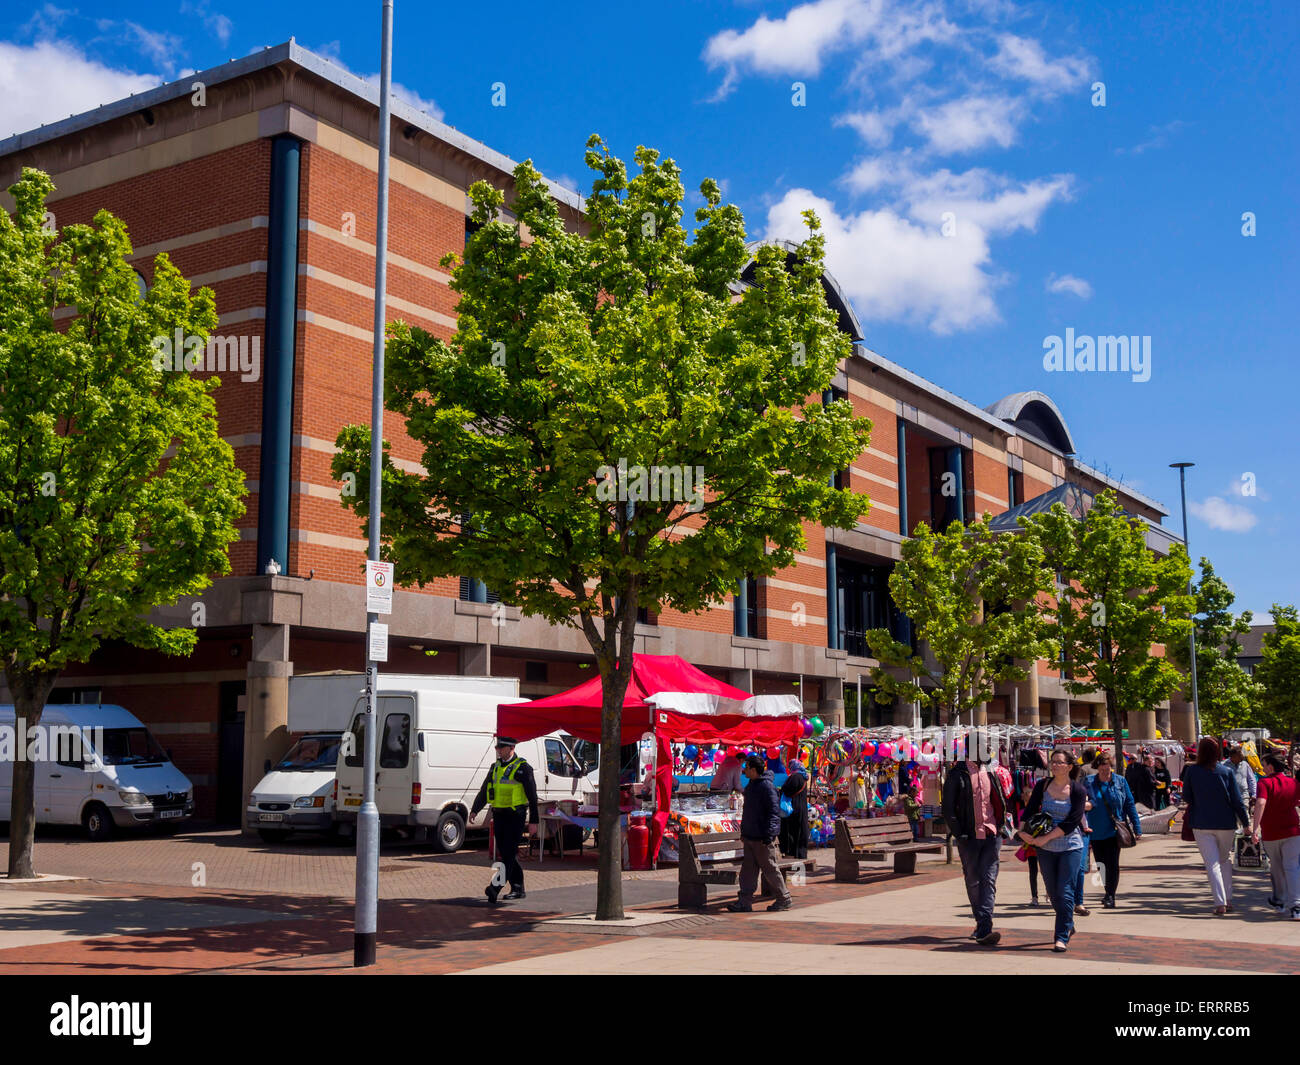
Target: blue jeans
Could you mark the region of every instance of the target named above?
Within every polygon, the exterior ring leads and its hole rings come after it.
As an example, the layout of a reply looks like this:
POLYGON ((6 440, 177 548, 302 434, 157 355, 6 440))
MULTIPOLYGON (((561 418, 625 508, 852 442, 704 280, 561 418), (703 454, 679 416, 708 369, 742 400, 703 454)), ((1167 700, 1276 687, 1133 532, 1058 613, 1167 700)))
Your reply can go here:
POLYGON ((1084 844, 1078 872, 1075 879, 1074 906, 1078 906, 1084 903, 1084 894, 1085 876, 1089 862, 1091 835, 1085 832, 1083 836, 1084 844))
POLYGON ((981 938, 992 931, 994 906, 1001 840, 999 836, 991 836, 984 839, 955 840, 962 865, 968 897, 976 923, 976 935, 981 938))
POLYGON ((1056 941, 1068 943, 1074 931, 1073 917, 1076 889, 1084 852, 1081 848, 1069 851, 1057 852, 1038 849, 1039 864, 1047 890, 1051 896, 1056 918, 1055 922, 1054 937, 1056 941))

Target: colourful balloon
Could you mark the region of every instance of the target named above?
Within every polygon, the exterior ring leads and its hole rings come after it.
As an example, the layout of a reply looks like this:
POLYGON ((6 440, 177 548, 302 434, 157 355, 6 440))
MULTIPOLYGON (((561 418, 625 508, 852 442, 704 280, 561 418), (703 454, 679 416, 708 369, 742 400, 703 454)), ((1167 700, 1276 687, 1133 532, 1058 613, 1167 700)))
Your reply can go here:
POLYGON ((887 743, 882 743, 877 748, 877 754, 883 759, 888 760, 893 757, 893 749, 891 744, 887 743))
POLYGON ((769 759, 779 759, 781 755, 781 751, 779 747, 768 747, 766 750, 766 757, 769 759))
POLYGON ((819 716, 815 716, 811 720, 814 736, 821 736, 825 730, 825 723, 819 716))
POLYGON ((699 750, 697 746, 693 744, 688 744, 685 748, 683 752, 687 760, 695 760, 699 754, 699 750))

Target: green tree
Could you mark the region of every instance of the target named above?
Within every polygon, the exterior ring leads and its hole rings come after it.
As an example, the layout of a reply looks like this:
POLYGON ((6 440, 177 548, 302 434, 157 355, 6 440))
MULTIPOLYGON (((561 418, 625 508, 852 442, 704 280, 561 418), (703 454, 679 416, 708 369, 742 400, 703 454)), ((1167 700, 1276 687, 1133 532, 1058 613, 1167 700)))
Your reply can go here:
POLYGON ((1038 659, 1054 655, 1054 647, 1045 631, 1037 594, 1050 590, 1053 575, 1045 563, 1042 548, 1033 536, 992 532, 988 515, 968 527, 954 520, 943 534, 934 532, 923 521, 901 547, 901 556, 888 582, 893 603, 912 621, 917 639, 925 644, 915 652, 882 628, 865 634, 872 653, 882 664, 871 670, 879 698, 893 697, 930 703, 956 725, 963 715, 992 699, 998 683, 1025 679, 1028 669, 1015 664, 1019 659, 1032 668, 1038 659), (923 651, 927 648, 937 664, 937 671, 930 671, 923 651))
POLYGON ((1162 559, 1147 547, 1143 520, 1125 515, 1111 490, 1097 496, 1082 521, 1072 516, 1060 504, 1027 519, 1026 525, 1042 542, 1049 564, 1059 572, 1062 585, 1050 614, 1055 622, 1055 635, 1072 671, 1064 686, 1074 694, 1103 691, 1115 741, 1116 765, 1122 764, 1122 735, 1129 710, 1152 710, 1184 685, 1184 678, 1173 659, 1152 653, 1154 644, 1167 648, 1187 643, 1194 598, 1186 593, 1191 574, 1185 550, 1178 544, 1162 559))
MULTIPOLYGON (((232 521, 243 512, 243 481, 230 447, 219 437, 212 391, 219 382, 155 368, 155 337, 206 336, 217 320, 210 289, 191 297, 190 286, 163 254, 155 259, 155 283, 142 299, 128 258, 132 251, 124 224, 105 210, 90 225, 44 226, 46 198, 55 186, 46 174, 27 168, 9 191, 16 206, 12 216, 0 210, 0 654, 17 713, 29 729, 37 727, 53 683, 68 664, 86 661, 103 640, 119 640, 177 655, 191 651, 198 635, 193 628, 163 629, 148 622, 149 609, 204 590, 214 575, 228 571, 227 546, 238 536, 232 521), (65 324, 61 312, 76 312, 65 324)), ((32 877, 33 763, 16 751, 10 819, 9 876, 32 877)))
POLYGON ((1278 736, 1291 737, 1293 760, 1300 749, 1300 616, 1295 605, 1282 605, 1274 603, 1270 610, 1275 630, 1265 635, 1262 642, 1262 660, 1255 668, 1254 679, 1261 686, 1260 702, 1262 723, 1278 736))
MULTIPOLYGON (((1230 611, 1235 597, 1226 582, 1216 574, 1209 560, 1203 556, 1200 561, 1201 579, 1195 586, 1196 608, 1195 624, 1198 704, 1204 731, 1216 733, 1252 724, 1257 713, 1260 691, 1258 683, 1239 665, 1238 658, 1241 649, 1238 637, 1248 632, 1253 616, 1250 610, 1236 616, 1230 611)), ((1184 670, 1190 670, 1190 657, 1188 645, 1184 642, 1168 647, 1168 654, 1184 670)))
MULTIPOLYGON (((460 574, 485 581, 505 602, 553 623, 580 627, 594 653, 603 684, 597 916, 609 920, 622 916, 618 807, 620 712, 630 677, 638 607, 698 612, 724 601, 744 575, 765 575, 789 565, 806 540, 806 523, 851 528, 868 506, 866 497, 832 488, 830 478, 866 446, 870 422, 853 417, 849 403, 818 401, 852 346, 827 304, 822 283, 824 241, 814 217, 793 261, 775 245, 757 248, 754 284, 740 293, 734 288, 749 258, 741 213, 706 179, 692 242, 681 224, 684 192, 675 163, 639 147, 635 177, 593 136, 584 159, 596 176, 586 206, 586 233, 568 231, 540 176, 528 161, 515 168, 513 220, 500 217, 503 193, 480 181, 470 191, 476 229, 454 269, 451 286, 459 296, 457 330, 449 342, 398 322, 391 327, 385 406, 405 417, 407 433, 423 445, 423 475, 404 473, 385 460, 383 540, 400 581, 410 584, 460 574)), ((369 430, 353 426, 339 433, 334 475, 359 470, 358 484, 368 483, 369 430)), ((350 504, 365 517, 370 503, 363 495, 350 504)))

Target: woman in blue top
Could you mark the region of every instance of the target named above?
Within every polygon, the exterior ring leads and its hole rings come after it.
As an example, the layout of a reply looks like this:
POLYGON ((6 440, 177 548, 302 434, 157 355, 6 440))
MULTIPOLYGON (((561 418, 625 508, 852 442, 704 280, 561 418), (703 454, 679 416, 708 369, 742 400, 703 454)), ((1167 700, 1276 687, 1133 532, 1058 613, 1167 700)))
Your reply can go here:
POLYGON ((1234 912, 1232 904, 1232 871, 1230 861, 1237 823, 1250 832, 1250 819, 1241 797, 1232 768, 1221 761, 1221 749, 1213 737, 1204 737, 1199 741, 1196 762, 1184 769, 1183 798, 1188 808, 1184 816, 1191 828, 1207 872, 1218 915, 1234 912))
POLYGON ((1119 875, 1120 848, 1114 820, 1127 821, 1132 827, 1135 837, 1141 838, 1142 830, 1133 795, 1125 779, 1115 774, 1113 754, 1101 750, 1092 764, 1096 772, 1086 783, 1093 804, 1086 817, 1092 830, 1091 841, 1092 852, 1104 875, 1104 908, 1114 908, 1119 875))
POLYGON ((1051 777, 1036 784, 1025 813, 1026 819, 1041 811, 1051 816, 1054 826, 1051 831, 1035 838, 1022 828, 1018 834, 1022 840, 1036 848, 1040 868, 1055 911, 1054 952, 1064 952, 1074 931, 1073 918, 1077 878, 1083 854, 1083 836, 1080 830, 1087 794, 1084 785, 1075 780, 1076 770, 1073 753, 1058 749, 1053 752, 1049 761, 1051 777))

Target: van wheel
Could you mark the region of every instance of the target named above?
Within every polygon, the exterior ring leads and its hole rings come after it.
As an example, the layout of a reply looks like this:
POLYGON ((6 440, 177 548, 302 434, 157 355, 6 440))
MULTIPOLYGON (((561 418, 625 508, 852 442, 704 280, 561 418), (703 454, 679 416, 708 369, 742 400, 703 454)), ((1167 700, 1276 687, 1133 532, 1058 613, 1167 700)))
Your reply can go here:
POLYGON ((106 807, 99 803, 92 803, 85 810, 82 817, 82 824, 88 838, 93 841, 104 841, 111 837, 114 823, 106 807))
POLYGON ((449 810, 442 813, 437 824, 435 839, 435 847, 438 852, 445 853, 452 853, 460 849, 464 844, 466 829, 465 821, 460 814, 453 810, 449 810))
POLYGON ((283 843, 291 833, 286 830, 281 830, 260 828, 257 830, 259 836, 264 843, 271 844, 283 843))

